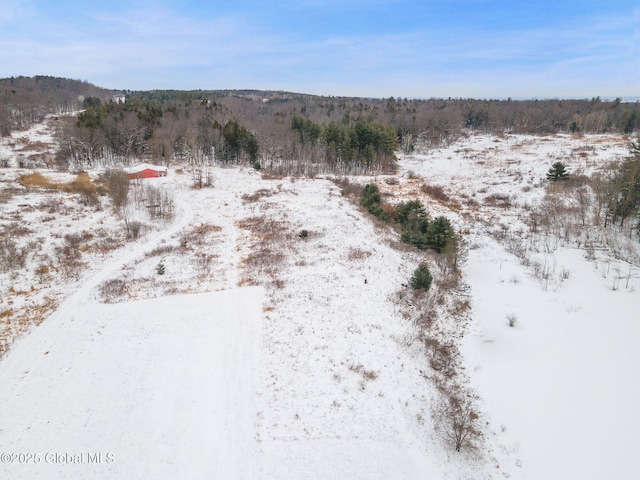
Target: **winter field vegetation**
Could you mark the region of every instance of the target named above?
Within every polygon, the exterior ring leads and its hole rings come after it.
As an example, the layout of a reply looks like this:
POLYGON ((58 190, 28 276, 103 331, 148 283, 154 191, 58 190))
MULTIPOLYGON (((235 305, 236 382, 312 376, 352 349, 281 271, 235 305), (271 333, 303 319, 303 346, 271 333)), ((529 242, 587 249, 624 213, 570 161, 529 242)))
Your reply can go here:
POLYGON ((47 77, 15 80, 13 96, 23 96, 5 113, 0 148, 0 427, 1 479, 59 478, 436 479, 634 478, 639 469, 640 389, 636 381, 640 271, 640 155, 635 104, 600 101, 497 102, 334 99, 268 92, 132 92, 125 103, 108 102, 111 92, 89 85, 47 77), (123 169, 143 160, 169 166, 168 177, 129 180, 123 169), (45 108, 37 95, 52 99, 45 108))

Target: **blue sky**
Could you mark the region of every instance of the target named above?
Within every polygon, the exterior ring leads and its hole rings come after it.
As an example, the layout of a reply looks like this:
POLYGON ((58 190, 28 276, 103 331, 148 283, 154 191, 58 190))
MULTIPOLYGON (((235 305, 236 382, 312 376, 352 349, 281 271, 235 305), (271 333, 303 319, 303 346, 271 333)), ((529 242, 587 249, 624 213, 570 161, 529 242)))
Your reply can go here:
POLYGON ((0 77, 41 74, 81 79, 108 88, 140 90, 171 88, 180 89, 232 89, 251 88, 319 94, 380 97, 575 98, 640 96, 640 0, 557 1, 541 0, 369 0, 191 1, 157 0, 93 2, 89 0, 0 0, 0 77))

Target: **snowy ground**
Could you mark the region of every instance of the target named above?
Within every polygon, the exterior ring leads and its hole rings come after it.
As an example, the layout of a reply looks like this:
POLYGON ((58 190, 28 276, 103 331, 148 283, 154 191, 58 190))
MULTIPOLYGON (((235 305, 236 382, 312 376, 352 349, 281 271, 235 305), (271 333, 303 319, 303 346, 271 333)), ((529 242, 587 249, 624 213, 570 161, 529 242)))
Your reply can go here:
MULTIPOLYGON (((464 273, 471 301, 471 326, 451 325, 461 344, 468 383, 479 391, 486 432, 481 452, 457 454, 435 431, 429 408, 435 393, 425 355, 410 340, 415 332, 396 300, 423 255, 408 248, 398 249, 392 231, 376 225, 329 180, 267 179, 252 169, 213 167, 214 188, 192 190, 189 173, 172 171, 161 183, 176 196, 176 218, 147 231, 141 239, 102 255, 85 252, 91 268, 82 273, 54 314, 15 344, 0 364, 0 410, 5 412, 0 427, 0 453, 41 453, 40 465, 0 464, 1 478, 162 478, 363 479, 632 478, 640 415, 634 410, 640 398, 633 370, 640 358, 633 346, 640 332, 632 312, 640 306, 638 275, 622 275, 635 267, 611 257, 603 247, 586 260, 584 251, 568 243, 555 245, 551 252, 531 251, 528 267, 508 251, 499 233, 525 237, 527 213, 545 197, 544 174, 554 160, 567 161, 571 171, 589 174, 627 151, 624 139, 615 137, 574 137, 471 136, 450 147, 402 159, 399 176, 358 179, 378 182, 390 203, 420 197, 432 215, 446 214, 466 236, 471 249, 464 273), (45 454, 85 455, 83 464, 46 463, 45 454), (435 199, 424 193, 423 183, 442 186, 449 199, 435 199), (104 284, 121 279, 127 287, 106 296, 104 284), (543 262, 551 274, 542 283, 532 267, 543 262), (87 454, 102 453, 104 464, 88 463, 87 454), (509 197, 509 209, 491 199, 495 194, 509 197), (507 316, 516 317, 515 327, 509 327, 507 316)), ((91 215, 68 226, 79 230, 91 228, 91 215)), ((36 277, 15 273, 28 292, 36 277)), ((103 220, 116 229, 117 218, 103 220)))
POLYGON ((470 383, 481 395, 484 411, 495 436, 496 450, 506 452, 518 467, 510 472, 513 478, 569 479, 635 478, 640 465, 636 452, 640 446, 640 386, 636 380, 640 354, 636 347, 640 334, 637 312, 640 308, 638 250, 638 238, 620 234, 614 239, 597 244, 595 251, 588 251, 574 239, 529 236, 525 224, 531 208, 542 203, 545 193, 543 177, 553 161, 563 161, 574 175, 591 174, 628 155, 628 138, 600 136, 574 137, 567 136, 539 137, 508 136, 500 140, 478 135, 449 148, 405 159, 402 165, 428 183, 443 186, 448 194, 461 203, 458 214, 447 214, 464 230, 471 249, 464 277, 470 288, 474 321, 462 345, 470 383), (528 246, 528 257, 520 258, 508 252, 509 243, 499 242, 495 238, 514 238, 528 246), (495 193, 512 199, 510 207, 488 205, 486 199, 495 193), (625 254, 616 253, 619 244, 625 244, 625 254), (547 274, 543 276, 537 268, 543 264, 547 274))
POLYGON ((255 443, 253 432, 253 396, 256 368, 259 363, 259 343, 262 289, 252 287, 208 294, 184 295, 112 305, 85 305, 74 309, 71 315, 47 320, 46 330, 36 330, 20 348, 29 347, 29 356, 16 364, 11 356, 2 365, 3 392, 2 411, 12 413, 4 416, 0 436, 3 452, 37 453, 27 465, 19 462, 1 465, 2 478, 22 479, 43 478, 101 478, 105 479, 150 478, 254 478, 255 443))
POLYGON ((509 254, 491 239, 487 239, 471 252, 467 272, 472 294, 475 323, 464 348, 471 380, 484 400, 486 410, 509 452, 517 457, 525 478, 566 479, 633 478, 640 467, 637 450, 640 445, 640 387, 636 381, 640 355, 637 348, 640 330, 637 312, 640 305, 637 280, 632 280, 634 287, 613 291, 610 283, 584 257, 584 252, 574 249, 561 249, 554 254, 557 262, 567 266, 571 276, 554 290, 544 291, 538 281, 509 254), (507 325, 509 314, 517 318, 514 328, 507 325))

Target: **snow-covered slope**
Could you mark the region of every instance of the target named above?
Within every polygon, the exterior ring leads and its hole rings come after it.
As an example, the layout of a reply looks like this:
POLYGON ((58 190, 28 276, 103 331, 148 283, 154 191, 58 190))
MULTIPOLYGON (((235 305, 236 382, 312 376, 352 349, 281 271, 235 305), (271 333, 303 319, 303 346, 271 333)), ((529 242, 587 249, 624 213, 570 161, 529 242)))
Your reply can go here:
MULTIPOLYGON (((549 233, 533 235, 530 230, 531 213, 543 202, 548 191, 544 177, 552 162, 563 161, 574 176, 594 174, 629 155, 628 138, 604 135, 579 137, 564 135, 541 137, 509 135, 502 139, 478 134, 450 147, 407 158, 401 163, 405 173, 411 169, 420 182, 441 186, 459 205, 454 213, 432 200, 432 210, 447 214, 465 233, 470 249, 464 277, 470 288, 473 320, 462 349, 471 385, 479 392, 487 422, 487 434, 513 478, 540 479, 567 479, 636 478, 640 465, 636 452, 640 446, 640 384, 636 381, 640 352, 635 346, 640 339, 639 244, 636 232, 605 231, 583 227, 574 232, 567 227, 560 237, 549 233), (509 201, 497 205, 490 200, 495 194, 509 201)), ((575 206, 568 195, 559 199, 575 206)))
MULTIPOLYGON (((171 190, 178 206, 174 222, 157 225, 136 241, 95 258, 54 314, 13 346, 0 365, 0 453, 39 453, 40 464, 19 465, 26 457, 2 457, 16 462, 0 465, 0 478, 101 478, 392 479, 603 478, 634 478, 639 416, 634 407, 640 400, 633 369, 640 359, 633 346, 640 332, 633 313, 639 307, 637 267, 613 256, 604 243, 589 255, 572 242, 527 236, 527 216, 545 197, 544 173, 554 161, 566 161, 571 172, 590 174, 626 152, 625 139, 615 137, 470 136, 449 147, 402 159, 399 176, 352 178, 357 183, 377 182, 389 203, 420 197, 432 215, 446 215, 463 232, 470 250, 463 277, 472 309, 445 329, 462 348, 460 380, 479 391, 484 439, 478 451, 457 453, 435 429, 431 406, 437 394, 424 348, 416 340, 415 327, 403 306, 421 302, 405 287, 417 264, 431 258, 398 243, 396 233, 374 222, 329 179, 269 178, 250 168, 212 166, 213 188, 193 190, 189 173, 171 170, 168 178, 147 180, 171 190), (528 242, 527 263, 510 252, 509 242, 528 242), (106 294, 104 285, 119 280, 124 287, 106 294), (442 186, 444 195, 434 199, 434 186, 442 186)), ((92 218, 78 218, 69 228, 90 229, 92 218)), ((32 276, 22 275, 25 292, 32 276)))

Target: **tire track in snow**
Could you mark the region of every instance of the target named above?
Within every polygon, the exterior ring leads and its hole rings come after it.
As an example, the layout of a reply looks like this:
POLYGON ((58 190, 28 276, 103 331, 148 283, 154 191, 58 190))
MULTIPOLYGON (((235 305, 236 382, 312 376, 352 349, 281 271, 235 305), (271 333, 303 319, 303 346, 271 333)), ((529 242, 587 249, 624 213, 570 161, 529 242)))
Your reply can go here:
POLYGON ((240 295, 233 300, 239 311, 235 317, 239 320, 232 326, 230 355, 225 364, 225 392, 223 402, 225 414, 223 437, 225 441, 217 466, 215 478, 225 479, 229 478, 250 480, 255 478, 257 456, 254 438, 254 425, 255 405, 254 401, 255 381, 255 370, 259 362, 260 348, 259 340, 260 326, 255 324, 251 312, 262 307, 244 303, 240 295))

